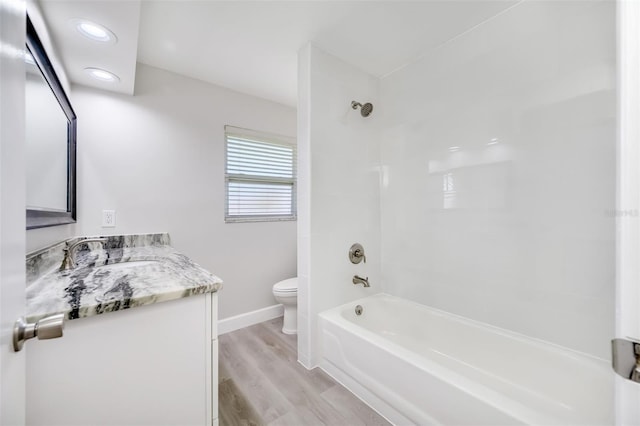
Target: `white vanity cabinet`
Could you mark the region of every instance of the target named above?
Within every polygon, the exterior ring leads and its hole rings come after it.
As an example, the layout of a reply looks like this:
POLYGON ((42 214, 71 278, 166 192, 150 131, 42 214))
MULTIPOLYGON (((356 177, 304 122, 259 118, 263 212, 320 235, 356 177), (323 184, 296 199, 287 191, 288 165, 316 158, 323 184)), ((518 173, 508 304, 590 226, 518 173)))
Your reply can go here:
POLYGON ((216 425, 218 414, 217 311, 217 293, 213 292, 82 318, 65 322, 64 337, 26 346, 27 353, 26 390, 26 425, 216 425))

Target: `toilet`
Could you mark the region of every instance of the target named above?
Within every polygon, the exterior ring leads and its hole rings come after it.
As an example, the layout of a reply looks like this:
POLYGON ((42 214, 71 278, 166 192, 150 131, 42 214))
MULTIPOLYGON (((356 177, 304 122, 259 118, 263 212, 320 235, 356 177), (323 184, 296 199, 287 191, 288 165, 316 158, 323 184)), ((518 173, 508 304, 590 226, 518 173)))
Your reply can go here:
POLYGON ((284 318, 282 332, 286 334, 297 334, 297 298, 298 278, 296 277, 281 281, 273 285, 273 294, 277 302, 284 306, 284 318))

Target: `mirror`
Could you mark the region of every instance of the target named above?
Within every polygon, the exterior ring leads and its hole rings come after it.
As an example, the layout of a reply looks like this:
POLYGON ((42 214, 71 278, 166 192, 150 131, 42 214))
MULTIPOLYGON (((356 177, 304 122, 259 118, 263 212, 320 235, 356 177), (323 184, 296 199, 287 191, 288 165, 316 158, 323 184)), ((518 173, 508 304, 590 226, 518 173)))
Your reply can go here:
POLYGON ((37 33, 29 17, 27 17, 27 40, 25 54, 26 77, 25 88, 25 130, 27 174, 26 178, 27 186, 26 190, 27 208, 26 212, 27 229, 32 229, 74 223, 76 218, 75 164, 76 152, 76 115, 37 33))

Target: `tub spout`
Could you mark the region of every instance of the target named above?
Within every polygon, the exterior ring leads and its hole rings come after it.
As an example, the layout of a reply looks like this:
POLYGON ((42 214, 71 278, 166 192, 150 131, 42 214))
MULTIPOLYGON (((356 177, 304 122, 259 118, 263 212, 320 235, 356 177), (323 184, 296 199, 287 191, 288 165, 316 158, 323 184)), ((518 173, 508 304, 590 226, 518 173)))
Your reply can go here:
POLYGON ((352 281, 354 285, 361 284, 363 284, 364 287, 370 287, 369 280, 368 282, 368 277, 364 278, 361 277, 357 275, 354 275, 352 281))

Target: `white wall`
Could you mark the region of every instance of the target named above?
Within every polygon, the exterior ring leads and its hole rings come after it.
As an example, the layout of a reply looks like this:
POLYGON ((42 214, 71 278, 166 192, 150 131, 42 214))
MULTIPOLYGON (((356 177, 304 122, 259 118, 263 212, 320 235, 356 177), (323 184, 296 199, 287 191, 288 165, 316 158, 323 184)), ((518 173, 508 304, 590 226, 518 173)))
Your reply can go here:
POLYGON ((26 253, 29 253, 75 236, 81 235, 76 224, 68 224, 70 225, 65 225, 50 227, 35 229, 26 231, 26 253))
POLYGON ((609 340, 613 335, 615 264, 614 227, 615 187, 615 2, 524 2, 437 49, 432 54, 381 80, 381 103, 384 109, 382 212, 383 279, 392 294, 602 357, 609 358, 609 340))
POLYGON ((299 53, 299 98, 298 105, 299 187, 298 266, 299 270, 298 311, 299 327, 298 358, 306 367, 317 365, 317 314, 323 310, 381 291, 380 270, 379 157, 377 104, 379 80, 309 44, 299 53), (368 263, 353 265, 348 258, 348 250, 355 241, 364 245, 368 263), (351 109, 351 100, 374 103, 374 112, 367 118, 361 117, 360 112, 351 109), (353 286, 352 279, 354 274, 369 277, 371 287, 353 286))
POLYGON ((54 42, 51 37, 46 23, 37 0, 26 0, 26 8, 28 14, 44 48, 65 92, 69 95, 70 91, 70 83, 65 69, 61 62, 54 42))
POLYGON ((139 233, 169 231, 174 247, 223 279, 224 287, 220 294, 220 319, 276 304, 270 289, 275 282, 296 275, 296 222, 241 223, 224 224, 224 167, 225 149, 224 128, 226 124, 267 132, 294 136, 296 131, 296 112, 291 108, 138 63, 135 96, 121 95, 72 85, 73 102, 78 118, 78 214, 77 233, 82 235, 139 233), (116 209, 117 227, 101 228, 102 209, 116 209))
MULTIPOLYGON (((616 329, 616 336, 640 341, 640 265, 638 261, 640 254, 640 222, 637 217, 640 209, 640 122, 637 118, 640 114, 640 58, 640 41, 638 34, 640 27, 640 2, 618 2, 617 7, 617 31, 618 35, 617 52, 618 112, 617 199, 617 207, 621 213, 625 211, 633 211, 636 215, 619 215, 617 223, 616 329)), ((637 384, 616 375, 615 380, 616 409, 615 418, 616 424, 640 424, 640 388, 637 384)))

